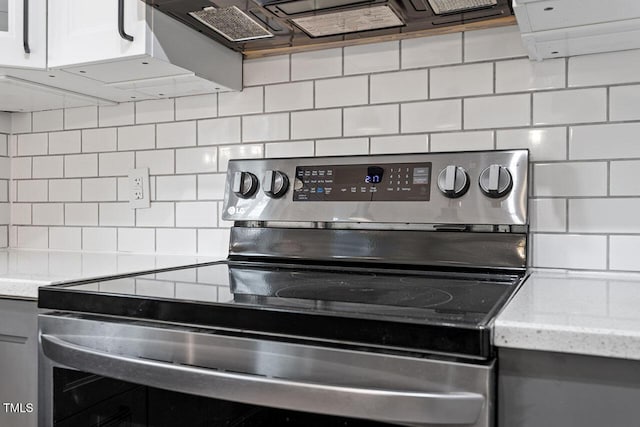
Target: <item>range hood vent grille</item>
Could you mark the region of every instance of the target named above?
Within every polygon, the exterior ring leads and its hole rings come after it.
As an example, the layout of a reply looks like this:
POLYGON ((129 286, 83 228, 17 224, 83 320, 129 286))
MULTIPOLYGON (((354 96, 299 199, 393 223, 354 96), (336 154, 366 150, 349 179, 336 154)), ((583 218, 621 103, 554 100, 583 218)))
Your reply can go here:
POLYGON ((312 37, 316 37, 357 32, 401 26, 405 24, 400 17, 396 14, 392 8, 386 5, 357 9, 345 10, 292 19, 290 20, 312 37))
POLYGON ((215 31, 230 41, 237 42, 273 37, 273 34, 261 26, 236 6, 220 8, 208 7, 188 14, 215 31))
POLYGON ((439 15, 444 14, 460 12, 480 8, 493 6, 497 4, 497 0, 428 0, 428 1, 435 13, 439 15))

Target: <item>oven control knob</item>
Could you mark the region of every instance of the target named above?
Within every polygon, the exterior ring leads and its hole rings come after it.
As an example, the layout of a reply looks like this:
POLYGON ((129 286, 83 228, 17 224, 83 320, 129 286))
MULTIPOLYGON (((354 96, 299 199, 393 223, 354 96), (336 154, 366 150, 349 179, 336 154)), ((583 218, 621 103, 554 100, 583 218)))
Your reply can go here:
POLYGON ((285 195, 288 190, 289 186, 289 180, 286 174, 280 171, 272 170, 268 170, 265 174, 262 184, 263 191, 271 198, 279 198, 285 195))
POLYGON ((483 193, 489 197, 494 198, 499 198, 505 196, 511 191, 513 184, 513 180, 511 174, 507 168, 497 164, 493 164, 482 171, 479 178, 479 185, 483 193))
POLYGON ((464 168, 453 165, 449 165, 439 173, 437 183, 440 190, 446 197, 452 198, 456 198, 460 197, 466 193, 469 187, 470 180, 468 175, 464 168))
POLYGON ((232 189, 233 193, 239 197, 244 199, 249 198, 254 195, 258 188, 258 181, 257 177, 253 174, 248 172, 235 172, 233 179, 232 185, 232 189))

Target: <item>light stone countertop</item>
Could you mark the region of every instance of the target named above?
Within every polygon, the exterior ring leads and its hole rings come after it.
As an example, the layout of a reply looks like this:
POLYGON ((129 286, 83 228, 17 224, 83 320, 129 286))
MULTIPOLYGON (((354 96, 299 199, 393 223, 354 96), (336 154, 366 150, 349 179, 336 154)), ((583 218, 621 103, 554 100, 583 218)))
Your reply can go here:
POLYGON ((496 319, 494 330, 494 344, 499 347, 569 353, 640 360, 640 274, 557 272, 534 271, 513 299, 496 319))
POLYGON ((65 280, 87 279, 97 277, 128 273, 207 262, 226 258, 226 256, 197 256, 109 253, 74 252, 62 251, 0 249, 0 298, 37 299, 39 287, 65 280))

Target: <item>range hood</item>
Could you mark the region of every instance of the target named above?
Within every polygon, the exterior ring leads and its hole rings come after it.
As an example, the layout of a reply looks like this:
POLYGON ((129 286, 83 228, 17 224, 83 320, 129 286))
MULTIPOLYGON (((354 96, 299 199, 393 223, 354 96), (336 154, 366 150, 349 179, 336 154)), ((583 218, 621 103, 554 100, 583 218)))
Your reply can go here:
MULTIPOLYGON (((177 20, 232 49, 250 55, 253 51, 265 55, 271 51, 302 50, 319 45, 339 45, 356 44, 364 39, 384 40, 393 37, 405 37, 433 32, 446 32, 453 26, 461 26, 512 17, 513 13, 509 0, 214 0, 143 0, 147 3, 177 20)), ((504 24, 514 22, 509 18, 504 24)))

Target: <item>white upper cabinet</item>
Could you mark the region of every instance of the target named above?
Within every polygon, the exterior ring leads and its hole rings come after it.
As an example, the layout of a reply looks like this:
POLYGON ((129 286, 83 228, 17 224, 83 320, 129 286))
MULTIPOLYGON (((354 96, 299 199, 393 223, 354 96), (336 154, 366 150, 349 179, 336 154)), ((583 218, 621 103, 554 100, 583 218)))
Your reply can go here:
POLYGON ((46 0, 0 0, 0 64, 4 66, 26 68, 36 68, 43 69, 47 67, 46 16, 47 4, 46 0))
POLYGON ((513 5, 524 43, 532 59, 540 60, 550 58, 640 48, 640 0, 514 0, 513 5))
POLYGON ((48 65, 52 68, 59 68, 70 65, 96 62, 145 54, 145 45, 148 35, 145 3, 139 0, 102 0, 98 1, 78 0, 49 0, 49 23, 48 27, 49 47, 48 65))

